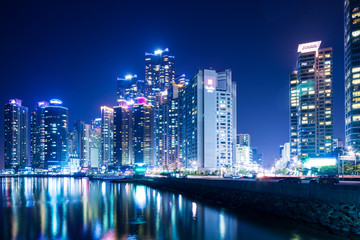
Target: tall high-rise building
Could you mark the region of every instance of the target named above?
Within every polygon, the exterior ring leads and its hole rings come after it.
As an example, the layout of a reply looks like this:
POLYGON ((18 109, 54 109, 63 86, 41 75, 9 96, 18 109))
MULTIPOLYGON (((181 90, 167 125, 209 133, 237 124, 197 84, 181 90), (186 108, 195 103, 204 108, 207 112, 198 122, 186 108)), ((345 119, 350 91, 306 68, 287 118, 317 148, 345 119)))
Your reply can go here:
POLYGON ((114 107, 114 165, 116 166, 133 165, 132 156, 133 156, 132 151, 132 120, 131 116, 132 108, 128 106, 126 100, 122 100, 118 102, 119 106, 114 107))
POLYGON ((90 144, 91 126, 90 124, 86 124, 82 121, 76 121, 74 124, 74 128, 72 132, 72 147, 69 142, 69 152, 73 154, 76 154, 80 160, 80 166, 83 167, 89 167, 90 165, 90 144), (72 151, 70 151, 70 150, 70 145, 72 149, 72 151))
POLYGON ((45 167, 45 149, 46 145, 45 136, 45 110, 49 105, 49 103, 45 101, 42 102, 38 102, 36 107, 35 108, 35 112, 34 110, 31 114, 31 166, 35 168, 44 169, 45 167))
POLYGON ((168 147, 169 141, 169 121, 168 96, 168 92, 166 89, 165 91, 156 93, 155 110, 155 147, 156 165, 165 169, 168 167, 169 155, 168 157, 169 151, 168 147))
MULTIPOLYGON (((300 156, 323 156, 332 153, 333 131, 332 96, 332 48, 319 49, 321 41, 316 42, 312 42, 299 45, 298 50, 299 55, 297 65, 297 78, 295 82, 294 72, 290 76, 290 91, 291 96, 290 107, 290 134, 294 133, 295 127, 293 104, 297 104, 297 123, 296 127, 297 145, 296 153, 300 156)), ((290 135, 290 143, 294 143, 294 135, 290 135)), ((295 145, 291 145, 293 149, 295 145)), ((293 150, 292 153, 296 152, 293 150)))
POLYGON ((358 153, 360 152, 360 53, 360 0, 345 0, 344 9, 344 58, 345 80, 345 146, 353 146, 358 153))
POLYGON ((113 109, 109 107, 103 106, 101 108, 101 166, 107 168, 113 166, 113 154, 114 134, 114 109, 113 109))
POLYGON ((150 104, 148 104, 146 98, 137 98, 135 103, 132 107, 131 119, 132 123, 132 141, 133 159, 133 163, 144 163, 149 166, 153 166, 155 164, 154 157, 155 159, 154 152, 154 107, 150 104))
POLYGON ((137 78, 137 75, 126 75, 125 78, 117 78, 117 99, 118 101, 122 100, 131 101, 138 97, 142 97, 145 95, 146 85, 145 80, 141 80, 137 78))
POLYGON ((175 71, 174 69, 175 57, 169 55, 169 49, 167 48, 164 50, 158 50, 153 53, 145 53, 145 79, 147 86, 147 92, 146 96, 150 101, 150 103, 154 104, 156 93, 161 92, 165 90, 169 87, 171 82, 175 79, 175 71))
POLYGON ((218 170, 222 167, 226 167, 233 164, 236 159, 235 153, 236 129, 236 106, 236 84, 232 80, 231 70, 227 70, 220 72, 208 69, 199 70, 199 71, 190 81, 185 90, 185 94, 182 96, 183 120, 183 168, 196 168, 205 171, 207 170, 212 171, 218 170))
POLYGON ((236 139, 236 144, 240 146, 240 147, 244 146, 248 147, 252 146, 250 144, 250 134, 237 134, 236 139))
POLYGON ((5 127, 4 135, 5 145, 4 143, 5 159, 5 169, 14 169, 23 168, 28 166, 29 156, 29 132, 28 108, 23 106, 22 105, 22 100, 16 99, 10 99, 8 104, 5 105, 5 119, 4 123, 5 127))
POLYGON ((47 169, 65 167, 68 163, 68 109, 62 105, 62 101, 55 99, 50 100, 50 104, 46 102, 39 102, 35 110, 32 114, 31 123, 32 128, 31 132, 32 136, 32 167, 47 169))
POLYGON ((182 76, 176 79, 171 85, 168 90, 168 143, 168 158, 167 169, 173 170, 182 168, 182 129, 183 125, 182 118, 182 108, 181 110, 182 102, 182 93, 183 95, 188 81, 183 74, 182 76))
POLYGON ((101 118, 97 118, 92 121, 91 125, 90 138, 90 167, 96 169, 100 167, 101 153, 101 138, 101 118))
POLYGON ((298 109, 299 105, 298 84, 298 71, 294 71, 290 73, 290 131, 289 129, 290 150, 291 156, 295 156, 297 155, 298 145, 297 147, 298 141, 298 109))

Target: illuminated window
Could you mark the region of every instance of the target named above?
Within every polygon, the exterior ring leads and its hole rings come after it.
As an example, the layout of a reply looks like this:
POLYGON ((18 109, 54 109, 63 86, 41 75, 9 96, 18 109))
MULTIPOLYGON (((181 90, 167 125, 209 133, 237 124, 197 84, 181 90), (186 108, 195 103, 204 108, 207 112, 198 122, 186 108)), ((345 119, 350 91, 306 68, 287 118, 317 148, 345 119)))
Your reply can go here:
POLYGON ((355 79, 357 80, 353 80, 352 83, 353 85, 358 84, 360 84, 360 79, 355 79))
POLYGON ((355 97, 360 96, 360 91, 355 91, 357 92, 353 92, 353 96, 355 97))
POLYGON ((360 22, 360 18, 358 18, 353 21, 353 25, 359 23, 360 22))
POLYGON ((356 18, 360 17, 360 12, 357 12, 352 14, 352 18, 356 18))
POLYGON ((354 104, 352 104, 352 108, 355 109, 359 109, 360 108, 360 104, 358 103, 354 104))
POLYGON ((360 34, 360 30, 355 30, 357 31, 353 31, 352 34, 353 37, 358 37, 360 34))
POLYGON ((360 121, 360 115, 356 115, 354 116, 353 117, 353 121, 360 121))

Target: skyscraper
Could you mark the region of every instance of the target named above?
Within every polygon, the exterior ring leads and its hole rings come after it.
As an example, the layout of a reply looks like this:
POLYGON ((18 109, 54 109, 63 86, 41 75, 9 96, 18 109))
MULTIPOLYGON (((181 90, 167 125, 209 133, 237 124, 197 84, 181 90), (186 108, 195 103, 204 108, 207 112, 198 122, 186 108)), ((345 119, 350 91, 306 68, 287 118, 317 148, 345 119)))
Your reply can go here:
POLYGON ((90 140, 90 167, 96 169, 100 167, 101 153, 101 145, 102 147, 101 140, 101 118, 96 118, 96 119, 92 121, 91 125, 90 140))
POLYGON ((145 79, 147 86, 147 92, 146 96, 150 101, 154 105, 156 93, 161 92, 168 88, 171 82, 175 79, 175 75, 174 64, 175 57, 169 55, 169 49, 167 48, 164 50, 158 50, 153 53, 145 53, 145 79))
POLYGON ((114 134, 114 110, 111 108, 102 105, 101 110, 101 166, 107 168, 113 166, 113 154, 114 134))
POLYGON ((132 101, 136 98, 139 97, 143 97, 145 93, 146 84, 144 80, 137 79, 137 75, 126 75, 125 78, 117 78, 117 101, 121 100, 132 101))
POLYGON ((155 164, 154 157, 154 107, 150 104, 148 104, 146 98, 138 98, 135 103, 132 107, 131 119, 132 123, 132 139, 133 159, 133 163, 144 163, 149 166, 153 166, 155 164))
POLYGON ((10 99, 8 104, 5 105, 5 119, 4 123, 5 127, 4 135, 5 145, 5 169, 14 169, 23 168, 28 166, 29 156, 29 129, 28 108, 23 106, 22 105, 22 100, 16 99, 10 99))
POLYGON ((294 71, 290 73, 290 126, 289 135, 290 145, 290 152, 291 156, 295 156, 297 155, 298 145, 297 147, 298 141, 298 109, 299 105, 298 84, 298 71, 294 71))
POLYGON ((345 142, 346 146, 352 146, 360 153, 360 57, 359 53, 360 49, 360 0, 345 0, 344 9, 344 52, 345 86, 345 142))
POLYGON ((38 102, 36 107, 35 108, 35 112, 34 110, 31 114, 31 165, 33 168, 44 169, 45 167, 45 149, 46 145, 45 136, 45 109, 49 106, 48 102, 42 101, 44 102, 38 102))
POLYGON ((168 92, 166 89, 165 91, 156 93, 155 110, 155 147, 156 165, 165 169, 169 168, 168 167, 169 155, 168 157, 169 151, 168 147, 169 143, 169 125, 168 92))
POLYGON ((168 90, 168 98, 167 100, 168 106, 168 158, 167 169, 173 170, 182 168, 182 129, 183 125, 182 118, 182 97, 181 97, 184 92, 188 82, 184 75, 183 75, 173 81, 168 90))
MULTIPOLYGON (((290 107, 290 142, 294 143, 294 137, 297 136, 297 147, 296 151, 298 156, 323 156, 332 153, 333 126, 332 103, 332 48, 319 49, 321 41, 317 42, 312 42, 299 45, 298 50, 299 55, 297 65, 297 79, 295 79, 294 72, 290 75, 290 92, 291 96, 290 107), (297 116, 297 122, 295 126, 294 116, 297 116), (297 111, 295 112, 294 108, 297 104, 297 111)), ((292 149, 292 153, 296 152, 292 149)), ((294 149, 294 144, 291 148, 294 149)))
POLYGON ((65 167, 68 163, 68 109, 62 105, 62 101, 55 99, 50 100, 50 104, 46 102, 39 102, 35 110, 32 114, 31 120, 32 150, 32 166, 36 168, 49 169, 65 167))
POLYGON ((236 128, 236 107, 234 106, 236 103, 236 85, 232 80, 231 70, 227 70, 220 72, 209 69, 199 70, 199 71, 190 81, 185 90, 185 94, 182 96, 183 120, 183 168, 197 168, 203 171, 207 170, 212 171, 218 170, 223 167, 231 166, 235 161, 236 157, 234 153, 236 128))
POLYGON ((50 102, 49 106, 46 107, 44 113, 45 135, 45 165, 47 169, 52 168, 57 168, 66 166, 68 162, 68 109, 62 106, 62 101, 53 98, 50 102))
POLYGON ((119 106, 114 107, 114 165, 117 166, 132 165, 133 161, 132 156, 133 156, 132 151, 132 118, 131 116, 132 108, 128 106, 126 100, 119 101, 119 106))
POLYGON ((74 146, 74 152, 72 152, 72 153, 77 155, 80 160, 80 166, 83 167, 89 167, 90 165, 90 134, 91 128, 90 124, 86 124, 82 121, 76 121, 74 124, 73 134, 74 134, 73 144, 74 146))

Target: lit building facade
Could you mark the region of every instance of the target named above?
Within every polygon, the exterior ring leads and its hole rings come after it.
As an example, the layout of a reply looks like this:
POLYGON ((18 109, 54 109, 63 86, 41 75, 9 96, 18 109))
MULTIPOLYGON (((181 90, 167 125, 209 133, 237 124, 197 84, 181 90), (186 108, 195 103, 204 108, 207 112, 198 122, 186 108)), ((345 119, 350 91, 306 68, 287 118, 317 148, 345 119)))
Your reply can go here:
POLYGON ((101 149, 102 144, 101 137, 101 118, 97 118, 92 121, 91 125, 90 138, 90 167, 96 169, 100 167, 101 159, 101 149))
POLYGON ((110 108, 111 107, 102 106, 101 109, 101 163, 101 167, 109 168, 109 167, 113 166, 113 155, 114 133, 114 109, 110 108))
POLYGON ((168 96, 168 92, 166 89, 165 91, 156 93, 155 108, 155 147, 156 165, 164 169, 168 169, 169 159, 169 151, 168 147, 169 143, 169 115, 168 96))
POLYGON ((345 21, 344 30, 344 58, 345 80, 345 145, 354 147, 357 152, 360 152, 360 52, 360 0, 344 0, 344 23, 345 21))
POLYGON ((117 99, 118 101, 123 100, 130 101, 138 97, 143 97, 145 93, 146 87, 146 82, 143 80, 138 79, 137 75, 126 75, 125 78, 117 78, 117 99))
POLYGON ((298 145, 297 147, 298 141, 298 108, 299 104, 298 85, 298 71, 294 71, 290 73, 290 125, 289 136, 291 151, 290 149, 291 155, 291 156, 295 156, 297 155, 298 145))
POLYGON ((237 144, 236 147, 236 161, 234 165, 235 169, 238 170, 252 170, 254 163, 253 165, 252 151, 250 147, 239 144, 237 144))
POLYGON ((31 164, 32 168, 45 169, 45 149, 46 145, 45 136, 45 111, 46 109, 49 105, 49 103, 45 101, 41 102, 38 102, 36 108, 35 106, 35 110, 31 113, 31 164))
POLYGON ((68 153, 68 109, 62 105, 62 101, 55 99, 51 99, 50 104, 47 102, 39 102, 31 117, 31 134, 32 166, 36 168, 45 169, 58 169, 67 166, 69 158, 68 153))
POLYGON ((175 69, 174 71, 175 57, 170 55, 169 54, 169 49, 167 48, 164 50, 158 50, 153 53, 145 53, 145 79, 147 87, 146 93, 147 92, 146 96, 151 104, 155 106, 154 102, 155 100, 156 93, 161 92, 167 89, 172 81, 175 79, 175 69))
POLYGON ((134 105, 131 107, 132 135, 132 141, 133 163, 144 163, 149 166, 154 166, 155 162, 154 149, 154 107, 150 104, 148 104, 146 98, 137 98, 134 105))
POLYGON ((8 104, 5 105, 4 117, 5 115, 4 124, 5 126, 4 137, 5 169, 16 169, 23 168, 28 166, 29 158, 29 135, 28 108, 23 106, 22 105, 22 100, 16 99, 10 99, 8 104))
POLYGON ((72 132, 72 144, 69 143, 69 147, 70 145, 72 149, 71 153, 69 150, 69 153, 76 154, 80 160, 80 166, 83 167, 89 167, 90 165, 90 152, 91 130, 91 126, 90 124, 86 124, 82 121, 76 121, 74 124, 74 128, 72 132))
POLYGON ((236 98, 236 85, 232 80, 231 70, 227 70, 220 72, 208 69, 200 70, 189 82, 182 97, 183 125, 183 168, 193 168, 203 171, 214 171, 226 166, 234 164, 236 159, 235 149, 236 137, 236 98))
POLYGON ((237 134, 236 140, 236 144, 240 146, 244 146, 248 147, 252 146, 250 144, 250 134, 237 134))
POLYGON ((184 94, 185 88, 188 82, 183 74, 182 76, 176 79, 170 86, 168 90, 168 101, 167 99, 168 107, 168 159, 166 168, 170 170, 177 170, 182 169, 182 162, 183 161, 182 154, 182 131, 183 124, 182 119, 182 98, 182 94, 184 94))
MULTIPOLYGON (((297 84, 293 86, 290 81, 290 94, 296 93, 293 99, 297 105, 297 125, 296 129, 297 145, 296 154, 299 156, 322 156, 331 154, 332 150, 333 134, 332 93, 332 48, 319 49, 321 41, 299 44, 298 51, 299 55, 297 65, 298 65, 297 74, 297 84), (295 93, 294 89, 298 90, 295 93)), ((295 127, 293 118, 295 113, 292 109, 292 103, 290 100, 290 114, 290 134, 295 130, 291 127, 295 127)), ((295 135, 290 136, 290 144, 294 143, 294 139, 295 135)), ((290 79, 294 82, 294 73, 292 73, 290 79)), ((296 153, 293 149, 292 153, 296 153)), ((294 144, 291 148, 294 149, 294 144)))
POLYGON ((114 107, 114 165, 116 166, 133 165, 132 156, 132 128, 131 107, 128 106, 125 100, 119 101, 119 106, 114 107))

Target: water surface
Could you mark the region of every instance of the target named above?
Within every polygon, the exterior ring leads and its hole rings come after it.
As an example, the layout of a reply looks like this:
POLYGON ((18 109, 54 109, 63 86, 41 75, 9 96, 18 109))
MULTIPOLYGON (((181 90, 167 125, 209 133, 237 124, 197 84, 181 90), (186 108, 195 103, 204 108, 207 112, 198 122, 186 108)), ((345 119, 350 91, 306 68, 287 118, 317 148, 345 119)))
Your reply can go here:
POLYGON ((332 239, 331 236, 291 223, 273 218, 232 213, 231 211, 201 203, 197 200, 187 198, 179 194, 155 190, 148 187, 131 184, 116 184, 98 181, 90 181, 86 178, 81 179, 67 178, 0 178, 0 239, 142 239, 261 239, 272 240, 291 239, 295 240, 308 239, 332 239))

